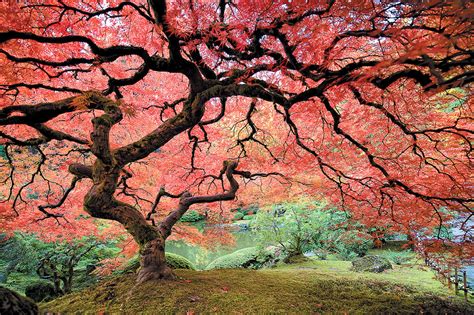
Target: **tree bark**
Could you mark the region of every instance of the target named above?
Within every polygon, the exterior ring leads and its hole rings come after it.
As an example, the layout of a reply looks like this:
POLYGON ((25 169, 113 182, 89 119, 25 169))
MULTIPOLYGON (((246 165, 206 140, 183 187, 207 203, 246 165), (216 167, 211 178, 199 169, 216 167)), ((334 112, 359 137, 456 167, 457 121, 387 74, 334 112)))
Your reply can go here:
POLYGON ((137 278, 137 283, 142 283, 151 280, 168 280, 176 278, 171 268, 167 266, 165 256, 165 240, 162 236, 148 242, 141 248, 140 255, 140 267, 137 278))

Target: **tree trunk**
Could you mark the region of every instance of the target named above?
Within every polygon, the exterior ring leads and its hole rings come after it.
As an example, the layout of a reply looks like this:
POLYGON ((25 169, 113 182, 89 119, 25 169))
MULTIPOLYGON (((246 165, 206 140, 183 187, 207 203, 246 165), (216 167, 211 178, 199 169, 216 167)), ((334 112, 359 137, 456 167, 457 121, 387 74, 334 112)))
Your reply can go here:
POLYGON ((175 279, 176 277, 172 271, 172 269, 166 265, 165 252, 165 238, 160 237, 148 242, 141 248, 140 255, 140 268, 138 273, 137 282, 142 283, 151 280, 160 280, 175 279))

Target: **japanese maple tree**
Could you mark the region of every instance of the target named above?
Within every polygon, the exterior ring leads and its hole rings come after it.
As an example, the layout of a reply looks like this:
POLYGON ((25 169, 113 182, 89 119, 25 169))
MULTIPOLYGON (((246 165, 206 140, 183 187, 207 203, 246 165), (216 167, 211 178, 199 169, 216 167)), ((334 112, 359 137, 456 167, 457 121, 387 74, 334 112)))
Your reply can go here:
MULTIPOLYGON (((0 3, 0 91, 2 204, 0 221, 4 230, 25 229, 54 233, 57 221, 74 234, 86 234, 94 230, 91 217, 116 221, 122 224, 140 246, 141 266, 137 281, 174 277, 164 260, 164 245, 176 222, 194 204, 207 204, 219 214, 220 201, 234 200, 239 190, 240 202, 250 203, 266 197, 269 203, 293 194, 320 194, 371 225, 390 225, 416 232, 461 216, 464 225, 471 219, 473 198, 472 163, 472 86, 473 76, 472 6, 468 1, 316 0, 162 0, 102 1, 76 0, 42 1, 26 0, 19 3, 0 3)), ((459 243, 472 255, 472 236, 468 229, 459 243)))

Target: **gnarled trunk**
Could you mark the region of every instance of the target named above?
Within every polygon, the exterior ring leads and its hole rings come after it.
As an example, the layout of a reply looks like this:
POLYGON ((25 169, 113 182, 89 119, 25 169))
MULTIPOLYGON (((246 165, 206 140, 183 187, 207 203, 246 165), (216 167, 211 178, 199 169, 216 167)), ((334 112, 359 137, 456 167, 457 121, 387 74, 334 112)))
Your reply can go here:
POLYGON ((165 238, 159 237, 155 239, 150 241, 143 245, 140 251, 140 268, 138 273, 137 282, 140 283, 151 280, 162 280, 175 279, 176 277, 173 272, 171 268, 166 265, 165 252, 165 238))

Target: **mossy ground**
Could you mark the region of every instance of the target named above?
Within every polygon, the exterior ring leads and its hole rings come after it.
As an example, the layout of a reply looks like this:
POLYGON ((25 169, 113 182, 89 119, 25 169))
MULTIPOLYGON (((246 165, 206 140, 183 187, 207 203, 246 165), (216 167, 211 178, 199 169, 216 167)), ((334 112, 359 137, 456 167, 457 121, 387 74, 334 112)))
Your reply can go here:
POLYGON ((135 275, 126 275, 106 280, 95 286, 80 292, 74 293, 41 305, 42 311, 76 313, 104 313, 149 314, 195 314, 199 313, 250 314, 282 313, 305 314, 309 313, 402 314, 424 313, 437 314, 473 314, 474 309, 472 304, 463 302, 461 297, 456 297, 435 279, 432 272, 416 264, 400 266, 380 274, 350 272, 351 262, 311 260, 289 265, 282 265, 272 269, 254 270, 231 269, 203 271, 181 270, 175 271, 181 280, 149 282, 139 286, 135 286, 135 275))

